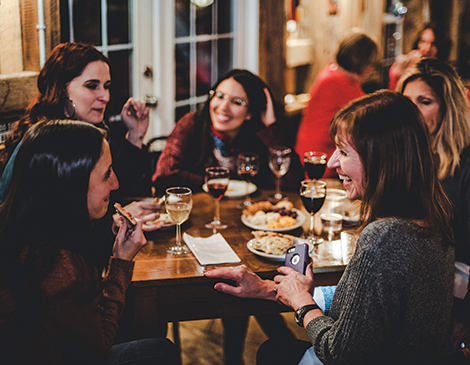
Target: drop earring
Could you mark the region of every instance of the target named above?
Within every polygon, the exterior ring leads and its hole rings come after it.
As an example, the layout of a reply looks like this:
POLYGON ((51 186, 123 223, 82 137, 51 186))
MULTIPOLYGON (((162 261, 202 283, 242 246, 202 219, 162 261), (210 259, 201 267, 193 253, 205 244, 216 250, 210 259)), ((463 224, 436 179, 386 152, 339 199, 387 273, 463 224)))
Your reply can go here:
POLYGON ((65 102, 65 109, 64 113, 67 118, 72 119, 76 114, 76 108, 75 103, 70 99, 72 98, 68 97, 67 98, 65 102))

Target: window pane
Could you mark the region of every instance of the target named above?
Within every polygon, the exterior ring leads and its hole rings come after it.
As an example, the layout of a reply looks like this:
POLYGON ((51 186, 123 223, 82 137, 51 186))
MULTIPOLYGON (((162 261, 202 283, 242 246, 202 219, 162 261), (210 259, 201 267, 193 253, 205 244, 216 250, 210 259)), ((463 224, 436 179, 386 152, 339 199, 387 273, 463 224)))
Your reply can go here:
POLYGON ((75 36, 75 40, 92 44, 97 46, 101 46, 101 13, 100 2, 95 0, 82 0, 73 2, 73 16, 75 36))
POLYGON ((175 38, 189 36, 190 29, 189 14, 190 5, 190 1, 186 0, 175 0, 175 38))
POLYGON ((218 73, 219 77, 228 71, 233 68, 233 39, 221 39, 217 41, 218 45, 218 73))
POLYGON ((197 35, 206 34, 211 34, 212 32, 212 14, 213 6, 211 5, 212 6, 202 7, 196 7, 196 33, 197 35))
POLYGON ((186 114, 189 112, 190 112, 190 106, 188 105, 184 105, 186 106, 183 106, 176 108, 175 113, 175 124, 186 114))
POLYGON ((201 42, 197 43, 197 78, 196 82, 197 96, 207 93, 209 91, 211 82, 211 41, 201 42))
POLYGON ((190 51, 189 42, 184 44, 175 44, 175 57, 176 67, 175 74, 176 78, 175 96, 176 100, 180 100, 189 98, 190 88, 190 83, 189 76, 190 78, 189 67, 189 59, 190 51))
POLYGON ((128 8, 128 0, 108 0, 108 44, 118 44, 129 43, 129 26, 128 21, 129 17, 128 8))
POLYGON ((109 115, 113 115, 120 114, 122 107, 129 97, 130 93, 130 82, 129 78, 130 72, 130 51, 122 51, 110 52, 108 56, 110 61, 111 67, 112 86, 111 91, 111 101, 107 113, 109 115))
POLYGON ((233 31, 233 23, 232 0, 224 0, 218 2, 218 34, 224 33, 228 33, 233 31))

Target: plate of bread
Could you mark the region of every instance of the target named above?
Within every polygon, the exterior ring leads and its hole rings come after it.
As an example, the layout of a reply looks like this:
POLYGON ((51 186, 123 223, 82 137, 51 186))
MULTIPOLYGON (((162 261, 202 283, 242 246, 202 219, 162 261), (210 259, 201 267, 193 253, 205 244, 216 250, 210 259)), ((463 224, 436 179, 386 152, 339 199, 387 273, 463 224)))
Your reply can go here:
MULTIPOLYGON (((284 261, 287 248, 300 243, 307 243, 307 241, 294 236, 270 231, 252 231, 254 238, 247 242, 247 249, 258 256, 277 261, 284 261)), ((309 243, 309 251, 311 251, 311 246, 309 243)))
POLYGON ((300 211, 294 208, 292 202, 285 200, 286 201, 281 201, 274 205, 268 201, 262 201, 254 203, 244 209, 241 217, 242 223, 251 228, 257 230, 280 232, 290 231, 301 227, 305 220, 305 215, 300 211))

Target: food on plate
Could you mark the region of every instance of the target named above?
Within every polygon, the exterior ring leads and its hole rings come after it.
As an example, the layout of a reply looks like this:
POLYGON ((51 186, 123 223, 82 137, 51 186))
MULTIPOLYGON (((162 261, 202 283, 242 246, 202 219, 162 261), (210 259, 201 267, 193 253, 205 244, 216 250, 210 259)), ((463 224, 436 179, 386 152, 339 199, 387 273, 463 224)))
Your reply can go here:
POLYGON ((284 255, 289 247, 293 246, 296 238, 295 236, 278 233, 274 232, 256 231, 252 231, 252 233, 255 238, 253 241, 253 247, 257 250, 262 251, 268 254, 279 255, 284 255))
POLYGON ((243 214, 248 215, 246 216, 253 215, 259 211, 270 211, 273 206, 271 202, 267 201, 262 201, 254 203, 250 204, 244 211, 243 209, 243 214))
POLYGON ((274 220, 269 222, 268 221, 267 228, 273 228, 275 229, 280 228, 285 228, 293 226, 297 223, 296 219, 293 218, 289 216, 281 216, 278 220, 274 220))
POLYGON ((294 226, 297 222, 297 213, 293 210, 293 203, 289 201, 282 201, 273 206, 269 201, 261 201, 248 206, 243 212, 246 218, 249 223, 257 226, 267 224, 267 228, 286 228, 294 226))
POLYGON ((118 213, 126 219, 132 226, 134 226, 138 223, 137 222, 133 216, 122 207, 120 203, 116 203, 115 202, 114 207, 118 213))

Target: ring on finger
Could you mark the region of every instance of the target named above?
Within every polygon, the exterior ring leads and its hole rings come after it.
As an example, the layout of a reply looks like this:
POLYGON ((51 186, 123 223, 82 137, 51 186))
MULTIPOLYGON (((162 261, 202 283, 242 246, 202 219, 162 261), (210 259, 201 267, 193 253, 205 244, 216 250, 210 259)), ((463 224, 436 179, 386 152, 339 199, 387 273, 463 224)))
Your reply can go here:
POLYGON ((274 285, 273 290, 276 294, 277 292, 277 285, 278 284, 274 285))

